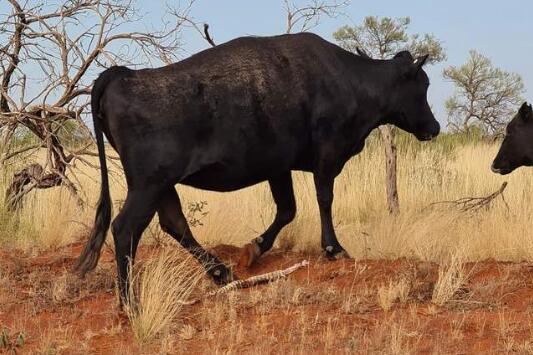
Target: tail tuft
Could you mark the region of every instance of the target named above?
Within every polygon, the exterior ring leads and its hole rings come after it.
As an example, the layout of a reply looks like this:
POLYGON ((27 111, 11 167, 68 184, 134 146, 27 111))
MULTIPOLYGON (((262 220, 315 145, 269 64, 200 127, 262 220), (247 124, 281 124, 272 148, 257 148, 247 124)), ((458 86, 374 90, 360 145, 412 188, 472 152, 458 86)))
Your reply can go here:
POLYGON ((111 219, 111 202, 109 193, 102 196, 105 200, 99 202, 98 208, 96 213, 95 224, 87 242, 74 267, 74 271, 82 278, 90 271, 91 271, 97 266, 100 256, 102 247, 105 240, 111 219))

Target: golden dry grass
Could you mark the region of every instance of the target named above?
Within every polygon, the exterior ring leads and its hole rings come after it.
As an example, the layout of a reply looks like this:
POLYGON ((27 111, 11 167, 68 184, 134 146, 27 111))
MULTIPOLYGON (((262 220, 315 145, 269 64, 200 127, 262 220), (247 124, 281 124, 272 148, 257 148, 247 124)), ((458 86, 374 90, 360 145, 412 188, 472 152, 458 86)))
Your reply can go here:
POLYGON ((407 301, 410 289, 410 283, 406 278, 402 278, 395 282, 390 281, 387 285, 380 286, 377 291, 378 303, 383 310, 386 311, 390 310, 393 305, 396 301, 403 303, 407 301))
MULTIPOLYGON (((456 250, 461 250, 465 262, 491 258, 509 261, 533 260, 533 240, 530 236, 530 217, 533 213, 533 182, 527 169, 521 169, 506 177, 501 177, 490 172, 489 166, 497 150, 497 144, 479 143, 459 146, 451 150, 439 142, 426 144, 409 141, 400 149, 399 164, 399 190, 402 213, 398 216, 391 216, 385 211, 384 158, 380 145, 372 141, 366 149, 347 163, 335 186, 334 219, 339 240, 354 258, 387 259, 409 257, 438 262, 446 261, 456 250), (471 215, 464 214, 448 206, 428 208, 432 202, 452 200, 468 196, 484 196, 496 190, 504 180, 509 182, 505 195, 510 211, 501 200, 496 200, 490 210, 471 215)), ((91 168, 81 168, 78 176, 89 203, 85 210, 80 210, 66 190, 59 188, 32 192, 25 202, 25 207, 17 218, 8 218, 4 212, 0 241, 3 245, 33 250, 59 246, 84 237, 93 219, 93 207, 99 194, 99 173, 91 168)), ((266 183, 262 184, 230 193, 220 193, 198 190, 184 186, 177 186, 185 209, 190 202, 207 201, 207 216, 202 219, 203 225, 192 229, 204 246, 222 243, 241 245, 260 234, 270 223, 276 210, 266 183)), ((281 248, 319 251, 319 218, 311 174, 293 172, 298 210, 296 219, 282 231, 277 243, 281 248)), ((117 207, 124 198, 125 192, 123 179, 118 172, 112 176, 112 195, 117 207)), ((150 242, 146 235, 142 242, 150 242)))
POLYGON ((133 333, 136 339, 140 344, 144 344, 165 333, 174 322, 178 321, 184 302, 188 301, 191 295, 204 275, 204 270, 197 264, 192 261, 192 257, 184 252, 173 249, 166 249, 143 264, 140 271, 131 273, 130 288, 130 297, 125 304, 124 309, 130 321, 133 333))
POLYGON ((453 255, 448 262, 442 264, 439 269, 439 274, 433 290, 432 299, 433 303, 439 306, 443 306, 453 298, 457 292, 466 282, 469 276, 466 270, 461 256, 458 254, 453 255))

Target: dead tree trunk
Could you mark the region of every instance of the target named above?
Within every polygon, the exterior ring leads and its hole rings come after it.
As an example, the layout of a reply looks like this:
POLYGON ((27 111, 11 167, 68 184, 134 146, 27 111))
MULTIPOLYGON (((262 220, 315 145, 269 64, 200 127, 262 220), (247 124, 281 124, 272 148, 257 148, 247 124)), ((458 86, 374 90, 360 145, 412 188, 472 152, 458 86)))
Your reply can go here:
POLYGON ((384 144, 386 159, 386 181, 387 203, 389 213, 395 215, 399 214, 400 210, 397 183, 397 149, 395 143, 395 132, 393 127, 389 125, 380 126, 380 132, 383 144, 384 144))
POLYGON ((44 167, 38 163, 34 163, 24 168, 15 174, 12 182, 6 191, 5 200, 5 204, 8 210, 13 211, 20 209, 22 206, 22 198, 29 192, 35 188, 40 189, 45 189, 57 186, 65 186, 72 194, 79 206, 83 208, 84 204, 71 180, 66 177, 67 166, 74 157, 71 155, 66 155, 64 148, 58 138, 54 133, 50 122, 59 121, 60 118, 56 119, 52 116, 44 113, 45 117, 42 123, 31 119, 30 117, 37 117, 44 114, 40 110, 32 114, 31 116, 21 120, 26 127, 42 142, 42 146, 46 148, 48 155, 46 164, 44 167), (46 169, 50 172, 45 173, 46 169))

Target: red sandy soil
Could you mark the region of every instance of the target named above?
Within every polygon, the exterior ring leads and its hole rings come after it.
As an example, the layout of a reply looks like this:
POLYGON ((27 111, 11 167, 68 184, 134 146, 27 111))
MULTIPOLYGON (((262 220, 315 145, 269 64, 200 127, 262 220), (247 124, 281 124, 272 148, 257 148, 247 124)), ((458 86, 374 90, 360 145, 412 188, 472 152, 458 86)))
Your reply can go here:
MULTIPOLYGON (((106 250, 96 271, 83 280, 68 273, 82 246, 76 244, 31 256, 18 251, 0 251, 0 330, 11 344, 0 348, 0 353, 93 354, 182 353, 368 353, 475 354, 530 353, 533 347, 533 264, 486 261, 467 265, 469 279, 448 304, 440 308, 431 303, 432 292, 437 279, 439 266, 433 263, 404 259, 396 260, 328 261, 319 256, 274 250, 261 258, 258 264, 249 269, 235 269, 240 278, 286 268, 305 259, 310 260, 310 266, 299 270, 277 285, 263 285, 253 289, 239 290, 215 300, 207 300, 186 308, 173 337, 140 347, 136 343, 127 319, 118 309, 114 283, 115 267, 111 250, 106 250), (377 295, 378 288, 403 277, 409 280, 411 287, 407 302, 397 302, 386 312, 379 306, 377 295), (64 278, 63 289, 55 289, 58 278, 64 278), (258 292, 264 293, 262 301, 253 301, 258 292), (183 336, 184 323, 191 334, 183 336), (19 333, 24 339, 15 345, 19 333)), ((240 250, 232 246, 216 246, 213 251, 223 260, 235 266, 240 250)), ((152 248, 144 246, 139 254, 141 260, 152 248)))

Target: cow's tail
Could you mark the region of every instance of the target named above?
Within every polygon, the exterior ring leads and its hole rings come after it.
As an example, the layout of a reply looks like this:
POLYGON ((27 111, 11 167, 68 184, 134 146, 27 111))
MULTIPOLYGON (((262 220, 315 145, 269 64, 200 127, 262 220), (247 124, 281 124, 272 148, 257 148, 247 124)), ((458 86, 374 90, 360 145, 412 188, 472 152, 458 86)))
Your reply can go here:
POLYGON ((100 113, 100 100, 109 82, 115 78, 121 72, 128 69, 124 67, 112 67, 101 74, 94 83, 91 95, 91 104, 94 126, 94 130, 98 151, 101 174, 101 189, 100 196, 96 212, 94 225, 87 242, 76 263, 74 270, 82 277, 88 272, 94 269, 97 265, 104 242, 110 225, 112 204, 109 189, 109 183, 102 126, 102 117, 100 113))

